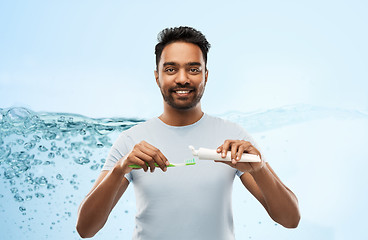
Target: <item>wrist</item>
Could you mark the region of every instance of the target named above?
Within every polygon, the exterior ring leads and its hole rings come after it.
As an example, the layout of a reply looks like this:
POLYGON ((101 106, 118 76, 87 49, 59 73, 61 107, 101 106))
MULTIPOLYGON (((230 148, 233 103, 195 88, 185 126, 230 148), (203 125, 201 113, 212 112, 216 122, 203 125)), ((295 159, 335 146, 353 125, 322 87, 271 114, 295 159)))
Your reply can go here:
POLYGON ((261 176, 266 173, 266 168, 265 164, 266 165, 264 161, 263 160, 261 166, 256 169, 253 169, 255 170, 248 172, 254 177, 252 178, 256 178, 260 176, 261 176))
POLYGON ((129 173, 128 166, 124 166, 126 165, 120 163, 119 161, 114 167, 111 174, 118 176, 120 176, 124 177, 125 174, 129 173))

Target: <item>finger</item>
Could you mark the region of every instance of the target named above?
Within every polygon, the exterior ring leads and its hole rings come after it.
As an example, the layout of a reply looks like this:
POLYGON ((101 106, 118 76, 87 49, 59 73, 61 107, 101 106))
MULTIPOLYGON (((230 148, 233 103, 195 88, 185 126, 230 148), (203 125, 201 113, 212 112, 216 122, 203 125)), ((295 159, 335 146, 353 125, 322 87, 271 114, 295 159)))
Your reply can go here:
POLYGON ((243 144, 239 146, 236 158, 236 161, 240 161, 241 157, 245 150, 245 146, 243 144))
MULTIPOLYGON (((168 162, 168 161, 164 155, 162 154, 160 150, 147 143, 147 145, 140 150, 150 157, 151 158, 147 159, 148 165, 149 163, 151 167, 150 161, 153 165, 155 167, 154 163, 158 163, 156 164, 163 170, 161 171, 165 171, 167 170, 167 166, 166 162, 168 162)), ((153 169, 154 171, 154 168, 153 169)))
POLYGON ((134 164, 141 166, 144 171, 147 172, 148 170, 148 165, 147 167, 146 162, 136 156, 133 156, 131 160, 131 163, 134 164))
POLYGON ((246 152, 252 154, 254 154, 260 156, 260 152, 250 143, 249 142, 249 146, 246 148, 245 149, 246 152))
POLYGON ((217 149, 217 153, 221 153, 222 151, 223 145, 219 146, 217 149))
POLYGON ((225 140, 223 145, 222 152, 222 158, 225 158, 227 154, 227 152, 230 148, 231 142, 231 140, 225 140))
POLYGON ((236 161, 235 160, 238 149, 239 144, 237 144, 233 143, 231 146, 231 160, 233 164, 236 164, 236 161))
POLYGON ((152 156, 156 153, 152 152, 150 152, 146 150, 143 149, 143 151, 137 151, 136 156, 142 160, 147 163, 150 168, 150 171, 153 173, 156 167, 155 162, 156 164, 155 158, 152 156))

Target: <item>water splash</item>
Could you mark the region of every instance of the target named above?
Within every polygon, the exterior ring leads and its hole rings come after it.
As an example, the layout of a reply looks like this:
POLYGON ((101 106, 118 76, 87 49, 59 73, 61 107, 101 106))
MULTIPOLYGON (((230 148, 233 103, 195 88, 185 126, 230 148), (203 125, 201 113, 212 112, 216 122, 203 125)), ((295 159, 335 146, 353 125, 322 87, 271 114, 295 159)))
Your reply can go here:
POLYGON ((228 112, 219 116, 225 119, 238 123, 247 129, 250 133, 262 132, 282 127, 309 121, 326 118, 343 119, 364 118, 368 118, 368 113, 361 112, 356 110, 350 110, 335 108, 331 108, 301 104, 297 105, 291 105, 269 110, 246 113, 236 112, 228 112))
MULTIPOLYGON (((95 119, 76 114, 62 113, 53 113, 41 112, 37 113, 25 108, 0 109, 0 180, 0 203, 8 196, 14 204, 21 217, 37 214, 37 207, 30 205, 39 202, 48 205, 65 205, 64 208, 57 209, 56 215, 58 219, 52 222, 45 220, 41 225, 52 224, 48 226, 52 230, 62 219, 69 219, 76 211, 72 211, 80 202, 80 198, 75 200, 76 195, 84 195, 94 180, 96 175, 103 165, 108 151, 119 133, 145 120, 140 119, 118 118, 105 118, 95 119), (81 186, 84 181, 88 181, 88 186, 81 186), (77 192, 83 189, 82 193, 77 192)), ((337 109, 331 109, 306 105, 296 105, 263 111, 247 113, 230 112, 218 116, 241 124, 251 133, 260 132, 312 120, 331 117, 335 118, 368 118, 368 114, 357 111, 337 109)), ((27 229, 26 224, 20 224, 19 229, 27 229)), ((132 212, 126 209, 125 214, 132 212)))
MULTIPOLYGON (((110 118, 94 119, 75 114, 61 113, 37 113, 25 108, 11 108, 9 109, 0 109, 0 179, 2 179, 0 201, 6 193, 11 194, 14 201, 19 203, 19 210, 22 215, 28 214, 30 208, 21 204, 46 198, 51 200, 55 195, 60 196, 60 191, 64 191, 62 185, 69 185, 74 190, 78 190, 80 182, 77 178, 78 166, 95 171, 102 168, 106 154, 112 145, 111 138, 115 139, 120 132, 144 120, 123 118, 110 118)), ((77 204, 70 200, 70 196, 64 196, 66 202, 77 204)), ((93 175, 89 181, 95 180, 93 175)))

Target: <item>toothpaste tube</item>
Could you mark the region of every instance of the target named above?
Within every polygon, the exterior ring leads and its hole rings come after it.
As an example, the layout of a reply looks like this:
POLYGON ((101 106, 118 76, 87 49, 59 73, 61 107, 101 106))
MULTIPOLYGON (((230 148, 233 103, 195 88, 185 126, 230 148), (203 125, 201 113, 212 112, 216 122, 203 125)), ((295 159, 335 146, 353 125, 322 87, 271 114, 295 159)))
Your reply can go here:
MULTIPOLYGON (((231 154, 229 151, 224 159, 221 157, 221 153, 218 153, 215 149, 199 148, 197 151, 193 146, 189 146, 192 152, 193 156, 198 156, 199 160, 214 160, 227 161, 231 161, 231 154)), ((261 162, 261 160, 259 156, 258 155, 243 153, 240 160, 237 162, 261 162)))

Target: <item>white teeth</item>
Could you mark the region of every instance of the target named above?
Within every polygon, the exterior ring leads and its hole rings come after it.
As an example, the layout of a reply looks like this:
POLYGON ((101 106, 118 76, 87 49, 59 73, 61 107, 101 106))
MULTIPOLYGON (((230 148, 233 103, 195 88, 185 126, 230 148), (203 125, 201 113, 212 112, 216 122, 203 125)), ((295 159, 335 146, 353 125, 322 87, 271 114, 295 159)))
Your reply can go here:
POLYGON ((191 92, 188 90, 186 91, 176 91, 176 93, 181 94, 185 94, 191 92))

